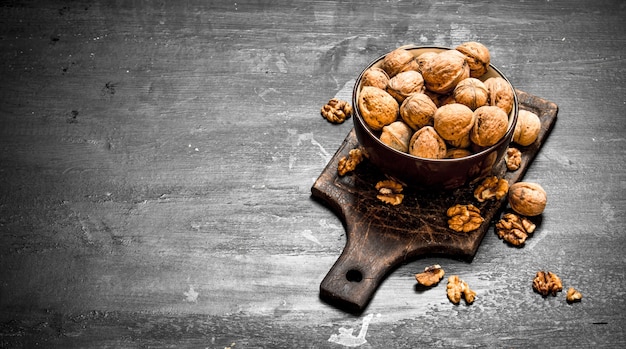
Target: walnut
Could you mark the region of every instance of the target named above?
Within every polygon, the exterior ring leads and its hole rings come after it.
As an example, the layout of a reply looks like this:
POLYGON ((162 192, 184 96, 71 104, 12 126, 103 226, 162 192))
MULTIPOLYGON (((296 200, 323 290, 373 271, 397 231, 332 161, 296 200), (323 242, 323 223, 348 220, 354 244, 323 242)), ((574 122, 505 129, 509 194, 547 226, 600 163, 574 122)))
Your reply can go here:
POLYGON ((447 294, 448 298, 451 302, 455 304, 459 304, 462 296, 467 304, 472 304, 474 301, 476 296, 476 292, 470 289, 467 283, 459 278, 457 275, 453 275, 448 278, 447 290, 447 294))
POLYGON ((410 95, 414 93, 420 93, 425 90, 423 77, 420 73, 414 70, 410 70, 399 73, 389 80, 386 90, 391 95, 400 103, 401 103, 410 95))
POLYGON ((390 78, 392 78, 399 73, 404 71, 413 70, 418 71, 418 65, 416 60, 412 53, 405 49, 401 48, 397 48, 386 55, 383 59, 381 63, 381 68, 387 73, 390 78))
MULTIPOLYGON (((449 142, 459 141, 467 138, 475 122, 475 116, 471 109, 463 104, 455 103, 442 106, 438 108, 433 117, 434 128, 443 139, 449 142)), ((453 144, 453 147, 463 147, 464 144, 453 144)))
POLYGON ((508 197, 508 201, 512 209, 516 212, 524 216, 535 216, 539 215, 544 211, 547 201, 547 195, 544 189, 539 184, 527 182, 519 182, 510 186, 508 197))
POLYGON ((437 56, 437 52, 429 51, 428 51, 419 55, 416 59, 416 61, 418 65, 418 71, 420 72, 422 71, 422 67, 426 64, 426 62, 436 56, 437 56))
POLYGON ((372 129, 377 131, 381 130, 383 126, 390 124, 396 120, 399 112, 399 104, 389 93, 379 88, 371 86, 363 86, 358 97, 358 107, 361 115, 368 126, 372 129))
POLYGON ((461 148, 452 148, 447 150, 445 158, 453 159, 460 158, 468 156, 472 154, 469 150, 461 148))
POLYGON ((566 299, 568 303, 572 303, 581 301, 582 297, 582 294, 577 290, 572 287, 569 287, 566 293, 566 299))
POLYGON ((534 231, 537 226, 528 219, 528 218, 511 213, 505 213, 495 226, 496 232, 499 237, 510 244, 516 246, 521 246, 534 231))
POLYGON ((403 185, 393 180, 384 180, 379 182, 374 186, 378 192, 377 198, 384 202, 395 206, 401 203, 404 197, 401 193, 403 189, 403 185))
POLYGON ((412 155, 425 158, 432 158, 437 159, 444 158, 446 154, 447 148, 444 140, 440 137, 432 126, 425 126, 413 134, 409 142, 409 153, 412 155))
POLYGON ((509 187, 508 181, 502 178, 498 178, 497 176, 491 176, 484 179, 480 185, 474 190, 474 196, 479 202, 483 202, 489 199, 496 198, 494 199, 499 200, 504 197, 505 197, 508 191, 509 187))
POLYGON ((425 60, 423 66, 420 68, 425 82, 426 88, 436 93, 445 94, 452 91, 459 82, 469 76, 470 69, 465 59, 463 54, 455 50, 446 50, 441 52, 429 59, 425 60))
POLYGON ((390 79, 387 73, 383 69, 375 67, 371 67, 364 72, 361 81, 362 86, 373 86, 385 90, 390 79))
POLYGON ((343 157, 339 160, 337 169, 340 176, 343 176, 349 172, 354 171, 356 167, 363 159, 363 153, 360 148, 350 149, 348 157, 343 157))
POLYGON ((472 110, 476 109, 487 104, 488 100, 488 92, 487 88, 483 82, 475 78, 467 78, 458 83, 453 92, 454 100, 458 103, 464 104, 472 110))
POLYGON ((380 140, 387 145, 399 151, 404 152, 408 152, 409 145, 409 141, 411 137, 413 132, 411 128, 402 121, 396 121, 382 128, 382 132, 380 136, 380 140))
POLYGON ((425 268, 423 273, 415 274, 416 281, 421 285, 429 287, 438 284, 445 274, 444 270, 442 269, 440 265, 433 265, 425 268))
POLYGON ((473 143, 479 146, 484 147, 493 145, 496 143, 506 134, 508 126, 508 118, 506 113, 500 108, 493 106, 482 106, 474 111, 475 122, 470 133, 470 138, 473 143))
POLYGON ((561 279, 554 273, 550 272, 538 271, 533 281, 533 289, 545 297, 549 294, 556 296, 556 293, 562 290, 563 287, 561 279))
POLYGON ((518 117, 513 136, 513 142, 523 146, 527 146, 535 142, 538 137, 539 133, 541 129, 541 122, 539 118, 536 114, 526 110, 519 110, 518 117))
POLYGON ((480 214, 480 210, 471 204, 464 205, 458 204, 449 208, 446 213, 449 218, 448 222, 449 228, 458 232, 469 232, 478 229, 485 219, 480 214))
POLYGON ((487 72, 490 62, 490 53, 486 46, 480 43, 476 42, 465 42, 460 45, 456 47, 456 50, 464 54, 468 63, 470 70, 470 76, 476 78, 477 78, 483 75, 487 72))
POLYGON ((520 150, 516 148, 512 147, 509 147, 505 155, 505 160, 507 168, 510 171, 516 171, 521 166, 522 154, 520 150))
POLYGON ((504 78, 500 77, 491 77, 484 81, 484 83, 487 88, 489 92, 489 104, 493 106, 497 106, 501 108, 505 111, 507 115, 510 113, 513 108, 514 98, 514 93, 510 85, 504 78))
POLYGON ((330 122, 333 123, 342 123, 348 118, 352 115, 352 106, 348 102, 341 100, 337 98, 332 98, 327 104, 322 107, 321 112, 322 116, 330 122))
POLYGON ((437 109, 436 105, 434 103, 426 94, 420 93, 416 93, 407 97, 401 105, 399 110, 402 120, 414 130, 418 130, 425 126, 432 125, 433 123, 433 117, 437 109))

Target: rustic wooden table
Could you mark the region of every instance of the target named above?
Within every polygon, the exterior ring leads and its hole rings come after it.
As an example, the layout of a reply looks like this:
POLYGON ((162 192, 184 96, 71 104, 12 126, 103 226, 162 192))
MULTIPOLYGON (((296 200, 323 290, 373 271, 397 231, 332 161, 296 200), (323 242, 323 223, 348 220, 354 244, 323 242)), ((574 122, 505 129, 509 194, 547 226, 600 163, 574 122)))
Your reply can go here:
POLYGON ((304 348, 539 347, 625 347, 626 248, 626 135, 626 5, 620 1, 528 1, 495 3, 491 1, 238 1, 117 1, 3 1, 0 10, 0 347, 82 347, 304 348), (319 285, 347 243, 343 223, 328 207, 311 197, 311 187, 351 129, 352 121, 333 126, 319 115, 320 107, 333 97, 349 100, 355 79, 365 65, 387 51, 404 44, 454 46, 465 41, 480 41, 491 49, 492 60, 519 89, 558 104, 558 121, 524 178, 544 186, 550 198, 537 233, 521 248, 509 248, 490 228, 472 262, 433 256, 407 262, 389 274, 363 313, 348 313, 319 298, 319 285), (467 281, 478 294, 474 305, 455 305, 446 300, 445 283, 431 289, 417 288, 413 274, 436 262, 467 281), (545 298, 532 291, 531 281, 537 270, 551 270, 583 293, 582 303, 567 304, 563 294, 545 298))

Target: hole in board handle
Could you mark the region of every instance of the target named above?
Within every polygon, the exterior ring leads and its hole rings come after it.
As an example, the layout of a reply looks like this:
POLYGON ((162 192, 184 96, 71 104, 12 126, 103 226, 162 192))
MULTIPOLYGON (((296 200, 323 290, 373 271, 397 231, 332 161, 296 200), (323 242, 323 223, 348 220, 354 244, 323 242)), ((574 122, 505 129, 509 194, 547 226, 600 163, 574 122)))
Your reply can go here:
POLYGON ((363 277, 362 273, 358 270, 354 269, 350 269, 346 274, 346 278, 348 281, 358 283, 362 281, 363 277))

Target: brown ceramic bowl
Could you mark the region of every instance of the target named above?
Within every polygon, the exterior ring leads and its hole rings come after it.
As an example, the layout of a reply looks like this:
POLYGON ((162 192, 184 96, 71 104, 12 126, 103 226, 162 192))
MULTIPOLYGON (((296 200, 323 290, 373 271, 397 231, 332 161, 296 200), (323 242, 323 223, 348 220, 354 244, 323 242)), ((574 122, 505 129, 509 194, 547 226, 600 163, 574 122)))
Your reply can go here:
MULTIPOLYGON (((362 118, 357 104, 363 72, 371 67, 379 67, 385 56, 385 54, 371 63, 362 71, 357 80, 353 91, 352 102, 354 109, 353 121, 357 139, 369 156, 369 161, 389 176, 393 177, 410 186, 422 189, 444 190, 458 188, 478 180, 492 173, 494 166, 499 163, 505 153, 512 138, 518 114, 518 100, 514 91, 514 105, 509 117, 508 129, 504 137, 494 145, 481 150, 469 156, 455 159, 433 159, 417 157, 394 149, 381 142, 379 138, 380 132, 371 130, 362 118)), ((450 49, 443 47, 403 46, 408 50, 413 53, 416 57, 425 52, 431 51, 438 52, 450 49)), ((510 84, 509 80, 494 66, 490 64, 488 72, 479 79, 484 80, 490 77, 498 76, 503 78, 510 84)))

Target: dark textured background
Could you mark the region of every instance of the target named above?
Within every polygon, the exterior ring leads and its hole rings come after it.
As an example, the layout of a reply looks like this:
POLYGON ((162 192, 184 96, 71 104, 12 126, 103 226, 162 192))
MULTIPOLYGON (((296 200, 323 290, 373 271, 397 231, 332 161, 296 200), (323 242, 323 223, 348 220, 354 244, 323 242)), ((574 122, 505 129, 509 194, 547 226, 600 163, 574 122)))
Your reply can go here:
POLYGON ((361 348, 476 347, 617 347, 625 345, 626 187, 626 64, 626 5, 619 1, 392 1, 238 1, 234 2, 180 1, 1 1, 0 10, 0 347, 51 347, 340 348, 363 328, 361 348), (425 258, 399 267, 382 285, 363 314, 350 315, 318 299, 319 284, 345 246, 345 228, 331 210, 311 198, 310 188, 352 127, 351 121, 335 126, 322 119, 318 109, 334 96, 349 100, 354 80, 365 65, 392 48, 409 43, 452 46, 471 40, 480 41, 491 49, 492 60, 519 89, 554 102, 560 107, 556 126, 524 178, 544 186, 550 199, 538 231, 522 249, 508 247, 489 229, 472 263, 442 258, 425 258), (413 274, 436 262, 467 281, 478 295, 472 306, 450 304, 445 295, 445 283, 428 290, 416 288, 413 274), (544 299, 530 288, 535 271, 551 270, 584 294, 582 303, 567 305, 563 293, 544 299))

